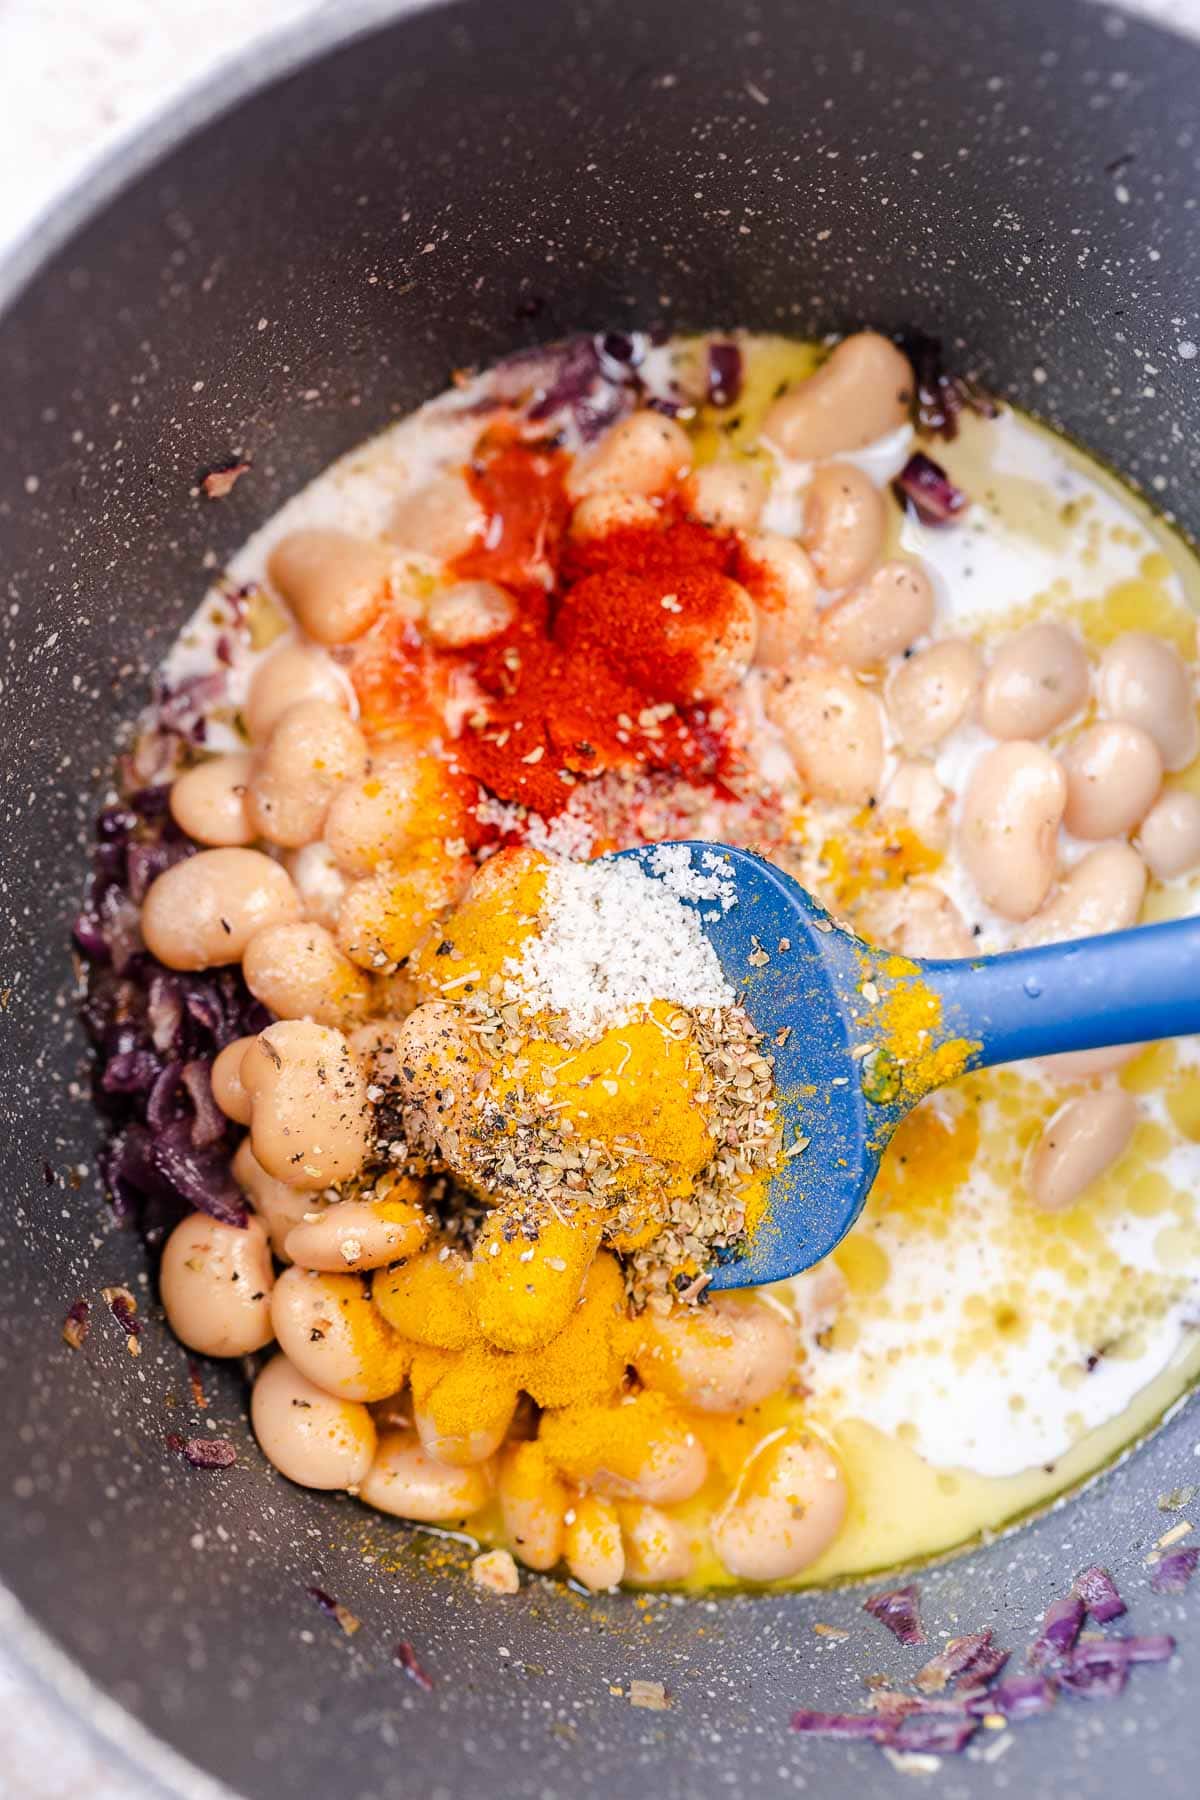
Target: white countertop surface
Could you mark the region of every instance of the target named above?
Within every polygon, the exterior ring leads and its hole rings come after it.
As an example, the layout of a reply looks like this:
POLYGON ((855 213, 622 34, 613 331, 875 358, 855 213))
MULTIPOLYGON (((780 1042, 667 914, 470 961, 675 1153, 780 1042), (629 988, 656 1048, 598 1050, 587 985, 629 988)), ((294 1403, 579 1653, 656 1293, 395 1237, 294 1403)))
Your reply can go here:
MULTIPOLYGON (((0 66, 10 73, 0 117, 0 255, 100 155, 227 59, 242 59, 257 39, 295 20, 338 5, 334 0, 0 0, 0 66)), ((0 1792, 10 1800, 149 1800, 151 1793, 104 1752, 22 1673, 0 1646, 0 1792)), ((1129 10, 1150 12, 1179 27, 1200 31, 1200 0, 1124 0, 1129 10)))

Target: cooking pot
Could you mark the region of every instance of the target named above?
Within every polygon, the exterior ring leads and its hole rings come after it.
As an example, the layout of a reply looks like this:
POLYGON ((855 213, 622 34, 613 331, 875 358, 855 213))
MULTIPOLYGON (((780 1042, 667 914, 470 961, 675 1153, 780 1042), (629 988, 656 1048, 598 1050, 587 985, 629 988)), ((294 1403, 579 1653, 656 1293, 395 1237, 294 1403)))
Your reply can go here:
MULTIPOLYGON (((144 698, 147 676, 221 561, 290 494, 353 443, 444 387, 450 372, 577 329, 735 325, 810 335, 866 323, 938 333, 985 382, 1095 450, 1195 532, 1200 526, 1196 95, 1200 50, 1143 22, 1072 0, 839 0, 637 0, 463 2, 332 15, 257 52, 122 152, 43 224, 0 280, 5 396, 0 418, 0 503, 6 568, 0 890, 4 1202, 0 1210, 0 1559, 5 1637, 74 1707, 175 1791, 208 1791, 211 1776, 252 1797, 526 1796, 910 1791, 874 1748, 798 1740, 787 1728, 793 1707, 861 1708, 864 1675, 917 1664, 862 1612, 863 1589, 731 1599, 584 1597, 537 1578, 503 1601, 464 1580, 456 1547, 281 1480, 253 1448, 238 1367, 205 1367, 208 1412, 196 1409, 184 1354, 164 1328, 137 1239, 111 1222, 94 1174, 96 1141, 66 949, 90 825, 118 731, 144 698), (164 1432, 209 1425, 239 1444, 232 1470, 198 1471, 165 1451, 164 1432), (107 1283, 135 1289, 145 1326, 136 1358, 98 1296, 107 1283), (219 502, 198 494, 200 473, 242 455, 252 468, 219 502), (61 1342, 63 1315, 79 1295, 93 1301, 92 1335, 78 1352, 61 1342), (318 1587, 364 1622, 347 1636, 306 1591, 318 1587), (667 1711, 631 1706, 632 1678, 665 1683, 667 1711), (403 1639, 435 1681, 426 1693, 392 1659, 403 1639)), ((1048 1515, 918 1575, 933 1633, 992 1626, 1004 1644, 1028 1641, 1042 1608, 1086 1561, 1106 1561, 1131 1599, 1136 1630, 1174 1630, 1183 1649, 1108 1706, 1067 1705, 942 1771, 953 1795, 1191 1796, 1200 1746, 1194 1683, 1200 1604, 1151 1596, 1143 1557, 1165 1525, 1156 1497, 1200 1479, 1200 1414, 1187 1403, 1142 1448, 1048 1515)))

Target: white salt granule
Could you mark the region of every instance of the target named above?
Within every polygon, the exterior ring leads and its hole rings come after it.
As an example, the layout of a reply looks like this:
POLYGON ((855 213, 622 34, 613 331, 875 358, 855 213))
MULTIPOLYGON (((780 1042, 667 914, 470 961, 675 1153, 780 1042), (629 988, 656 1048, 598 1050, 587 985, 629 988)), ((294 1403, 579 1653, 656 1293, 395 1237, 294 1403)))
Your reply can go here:
MULTIPOLYGON (((736 902, 736 886, 727 861, 714 851, 706 850, 700 859, 707 873, 702 873, 696 866, 689 846, 668 844, 658 846, 651 852, 650 865, 654 873, 673 894, 684 899, 720 901, 721 912, 728 911, 736 902)), ((706 919, 720 915, 705 914, 706 919)))
POLYGON ((653 879, 630 861, 609 861, 589 864, 557 864, 548 871, 541 934, 526 940, 521 956, 506 963, 505 997, 531 1011, 546 1010, 564 1014, 573 1031, 592 1037, 658 999, 689 1008, 714 1008, 732 1004, 734 997, 695 912, 670 891, 666 882, 653 879))

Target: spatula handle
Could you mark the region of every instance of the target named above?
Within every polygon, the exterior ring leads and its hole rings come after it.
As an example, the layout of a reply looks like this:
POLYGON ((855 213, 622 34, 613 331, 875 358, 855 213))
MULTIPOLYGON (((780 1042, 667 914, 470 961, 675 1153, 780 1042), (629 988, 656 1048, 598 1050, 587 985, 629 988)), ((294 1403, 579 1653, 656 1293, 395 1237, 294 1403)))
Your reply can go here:
POLYGON ((972 961, 924 962, 923 977, 942 997, 946 1020, 954 1032, 981 1043, 973 1065, 985 1066, 1045 1055, 1200 1033, 1200 919, 1195 917, 972 961))

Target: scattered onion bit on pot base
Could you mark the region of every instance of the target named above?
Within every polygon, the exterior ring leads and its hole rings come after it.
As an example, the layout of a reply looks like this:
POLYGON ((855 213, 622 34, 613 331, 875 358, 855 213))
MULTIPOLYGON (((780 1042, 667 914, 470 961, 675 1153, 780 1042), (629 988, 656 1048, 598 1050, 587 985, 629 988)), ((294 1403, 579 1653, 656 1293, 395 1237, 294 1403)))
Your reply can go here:
MULTIPOLYGON (((1113 1699, 1123 1690, 1135 1664, 1168 1662, 1174 1654, 1177 1641, 1167 1634, 1108 1637, 1080 1634, 1088 1616, 1101 1623, 1119 1616, 1127 1609, 1108 1571, 1093 1564, 1078 1577, 1069 1594, 1049 1603, 1040 1631, 1026 1653, 1034 1672, 1012 1674, 998 1680, 1011 1654, 992 1646, 990 1629, 952 1638, 915 1676, 916 1694, 889 1687, 882 1677, 869 1678, 871 1711, 859 1714, 798 1709, 791 1717, 791 1729, 803 1735, 876 1743, 888 1756, 960 1754, 982 1728, 995 1731, 1047 1713, 1063 1693, 1082 1700, 1113 1699), (953 1680, 956 1690, 948 1696, 943 1691, 953 1680)), ((917 1590, 912 1585, 865 1602, 865 1609, 896 1631, 890 1613, 917 1618, 917 1590)), ((1193 1557, 1192 1569, 1200 1559, 1200 1550, 1176 1553, 1193 1557)))
POLYGON ((419 1661, 412 1643, 407 1640, 400 1640, 396 1645, 393 1652, 393 1659, 412 1683, 424 1692, 433 1692, 434 1681, 419 1661))
POLYGON ((168 1450, 183 1457, 192 1467, 206 1469, 222 1469, 232 1466, 237 1460, 236 1448, 229 1439, 214 1437, 194 1437, 186 1439, 178 1432, 167 1432, 164 1440, 168 1450))
POLYGON ((81 1349, 90 1331, 90 1303, 80 1296, 69 1308, 62 1329, 62 1339, 71 1348, 76 1350, 81 1349))
POLYGON ((102 1297, 126 1336, 126 1347, 131 1356, 141 1355, 141 1345, 139 1341, 143 1328, 142 1323, 137 1317, 137 1302, 132 1293, 126 1287, 113 1286, 102 1289, 102 1297))
POLYGON ((926 1642, 919 1615, 919 1593, 914 1583, 901 1588, 870 1597, 864 1604, 864 1610, 888 1628, 903 1645, 916 1645, 926 1642))
POLYGON ((352 1636, 360 1629, 362 1621, 347 1608, 318 1586, 306 1586, 306 1593, 326 1614, 335 1619, 346 1636, 352 1636))

